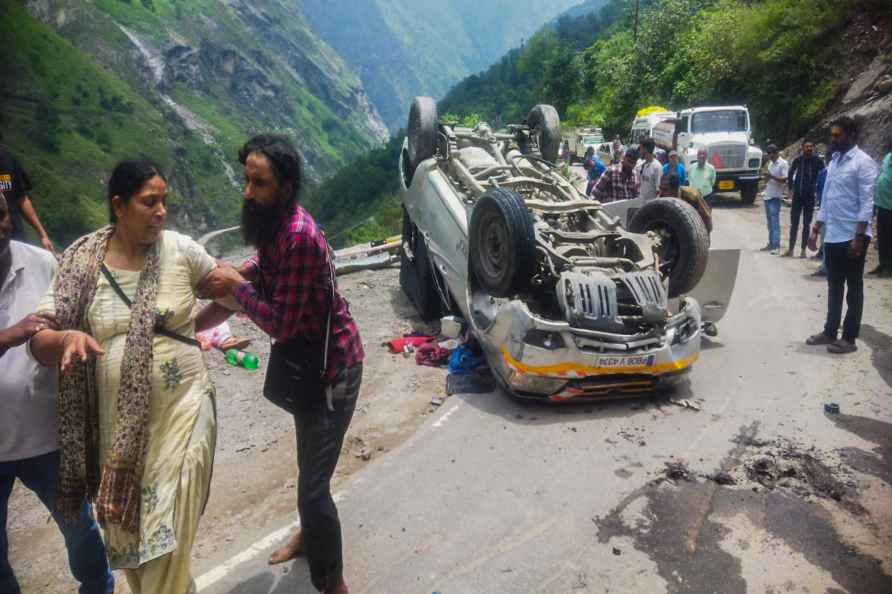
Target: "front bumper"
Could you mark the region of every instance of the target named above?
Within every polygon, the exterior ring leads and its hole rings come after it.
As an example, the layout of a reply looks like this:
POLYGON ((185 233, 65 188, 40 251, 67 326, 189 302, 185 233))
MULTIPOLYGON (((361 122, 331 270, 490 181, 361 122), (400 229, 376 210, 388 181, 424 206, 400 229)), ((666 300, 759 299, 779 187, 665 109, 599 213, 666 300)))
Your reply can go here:
POLYGON ((741 184, 755 183, 760 180, 759 170, 736 170, 732 171, 716 171, 716 183, 713 190, 718 192, 739 190, 741 184))
POLYGON ((689 370, 700 354, 701 316, 699 304, 688 297, 682 303, 679 313, 672 316, 660 332, 636 337, 607 333, 594 333, 572 328, 566 322, 555 322, 537 317, 520 301, 512 301, 502 307, 491 327, 478 333, 491 366, 504 385, 517 396, 555 401, 575 399, 596 399, 636 395, 678 382, 689 370), (531 330, 547 334, 550 347, 531 344, 528 339, 531 330))

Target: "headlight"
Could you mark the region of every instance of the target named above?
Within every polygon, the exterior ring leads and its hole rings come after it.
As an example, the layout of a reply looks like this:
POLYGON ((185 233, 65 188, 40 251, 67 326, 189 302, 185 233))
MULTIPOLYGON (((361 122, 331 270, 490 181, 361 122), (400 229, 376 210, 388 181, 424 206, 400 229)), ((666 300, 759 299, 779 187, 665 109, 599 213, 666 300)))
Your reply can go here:
POLYGON ((549 350, 557 350, 565 347, 565 343, 561 335, 557 333, 534 329, 530 329, 526 334, 524 338, 524 343, 549 350))
POLYGON ((748 168, 752 169, 759 168, 761 164, 761 159, 757 158, 751 158, 748 162, 748 168))

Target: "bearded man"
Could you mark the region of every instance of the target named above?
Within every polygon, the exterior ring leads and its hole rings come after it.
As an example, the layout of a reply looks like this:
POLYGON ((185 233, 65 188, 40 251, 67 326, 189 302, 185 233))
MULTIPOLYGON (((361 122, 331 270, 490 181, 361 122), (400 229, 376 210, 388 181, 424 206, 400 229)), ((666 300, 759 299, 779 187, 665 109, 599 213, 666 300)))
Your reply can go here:
MULTIPOLYGON (((207 298, 234 297, 249 318, 277 342, 288 347, 290 353, 304 354, 308 361, 325 360, 318 365, 321 380, 310 387, 302 384, 293 396, 298 458, 298 509, 301 526, 285 546, 273 553, 269 564, 286 562, 305 551, 314 587, 325 594, 347 594, 348 589, 344 581, 341 530, 337 509, 331 495, 330 483, 359 394, 364 354, 359 333, 346 301, 337 290, 329 246, 320 227, 298 201, 303 179, 301 155, 284 136, 260 135, 250 139, 239 152, 239 161, 244 165, 245 183, 241 227, 245 242, 257 248, 256 255, 239 268, 220 266, 208 275, 201 290, 207 298)), ((267 378, 281 371, 271 355, 267 378)))

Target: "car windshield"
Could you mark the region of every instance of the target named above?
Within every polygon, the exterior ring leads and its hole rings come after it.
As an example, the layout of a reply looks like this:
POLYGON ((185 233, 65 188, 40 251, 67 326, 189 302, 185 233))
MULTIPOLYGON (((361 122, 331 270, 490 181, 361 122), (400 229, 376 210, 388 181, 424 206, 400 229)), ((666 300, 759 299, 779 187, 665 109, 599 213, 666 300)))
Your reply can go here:
POLYGON ((599 144, 604 141, 603 136, 599 135, 585 135, 582 140, 584 144, 588 145, 599 144))
POLYGON ((691 129, 693 133, 732 132, 745 132, 747 129, 747 112, 742 110, 722 110, 697 113, 693 115, 691 129))

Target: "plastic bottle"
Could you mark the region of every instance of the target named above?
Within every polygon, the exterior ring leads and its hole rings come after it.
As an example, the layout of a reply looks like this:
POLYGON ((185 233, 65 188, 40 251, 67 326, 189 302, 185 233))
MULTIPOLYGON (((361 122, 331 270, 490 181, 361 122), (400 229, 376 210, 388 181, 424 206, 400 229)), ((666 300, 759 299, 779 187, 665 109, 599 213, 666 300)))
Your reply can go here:
POLYGON ((230 349, 225 352, 226 361, 231 365, 236 366, 241 366, 247 369, 252 370, 257 369, 259 364, 259 360, 257 356, 249 352, 234 349, 230 349))

